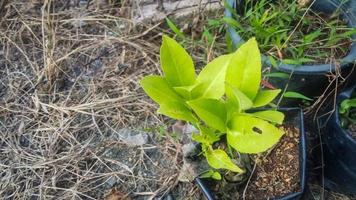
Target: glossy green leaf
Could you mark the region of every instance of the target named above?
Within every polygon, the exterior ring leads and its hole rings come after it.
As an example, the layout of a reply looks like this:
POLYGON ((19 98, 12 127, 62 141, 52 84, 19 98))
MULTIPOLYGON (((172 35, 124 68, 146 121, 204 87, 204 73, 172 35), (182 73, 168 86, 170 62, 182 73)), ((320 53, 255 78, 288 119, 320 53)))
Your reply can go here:
POLYGON ((241 173, 243 172, 243 170, 233 163, 229 157, 226 152, 220 149, 215 150, 209 149, 205 152, 205 157, 206 157, 209 164, 212 168, 217 169, 226 169, 230 170, 234 172, 241 173))
POLYGON ((202 121, 203 121, 209 126, 222 132, 226 132, 226 109, 225 105, 222 101, 214 99, 208 99, 200 98, 202 99, 198 99, 187 102, 188 104, 194 111, 202 121))
POLYGON ((175 101, 170 101, 172 102, 167 102, 163 104, 160 105, 160 107, 157 112, 160 114, 162 114, 175 119, 187 121, 194 123, 197 123, 198 121, 191 111, 183 102, 182 100, 181 102, 175 101))
POLYGON ((194 91, 200 87, 202 86, 200 84, 196 84, 191 86, 186 86, 174 87, 174 89, 180 96, 186 100, 190 100, 195 98, 197 96, 194 91))
POLYGON ((297 92, 293 92, 289 91, 291 92, 285 92, 283 95, 283 97, 289 98, 293 98, 302 99, 309 101, 312 101, 312 99, 308 97, 307 97, 304 95, 297 92))
POLYGON ((259 91, 257 95, 254 100, 253 105, 254 108, 259 107, 265 106, 266 105, 273 101, 278 95, 281 91, 282 90, 279 89, 275 90, 263 90, 259 91))
POLYGON ((229 100, 230 101, 234 103, 239 110, 246 110, 251 108, 253 104, 253 102, 243 93, 240 90, 233 86, 227 83, 226 86, 226 94, 229 100))
POLYGON ((265 111, 261 111, 252 113, 250 114, 258 118, 275 123, 280 124, 282 124, 285 116, 284 115, 282 112, 271 110, 267 110, 265 111))
POLYGON ((234 53, 232 61, 233 64, 227 69, 226 82, 227 82, 238 89, 247 96, 251 99, 254 99, 260 87, 261 75, 261 57, 256 40, 252 38, 245 43, 234 53))
POLYGON ((178 101, 176 102, 182 101, 181 97, 169 86, 167 82, 163 77, 153 75, 151 76, 147 76, 143 78, 140 82, 141 85, 144 90, 148 95, 151 98, 157 103, 160 104, 165 104, 174 101, 178 101))
POLYGON ((163 37, 163 41, 162 45, 160 49, 160 60, 162 69, 166 78, 168 82, 172 87, 181 86, 187 86, 195 84, 195 72, 194 65, 192 59, 182 46, 175 41, 175 40, 164 35, 163 37))
POLYGON ((258 153, 263 152, 267 150, 277 143, 284 133, 283 131, 277 128, 273 125, 264 120, 246 115, 241 114, 239 115, 235 115, 230 121, 228 127, 227 138, 228 144, 238 151, 242 153, 258 153))
POLYGON ((224 95, 225 91, 225 80, 226 70, 231 63, 232 54, 226 55, 220 56, 212 61, 206 65, 200 73, 197 78, 197 84, 201 84, 201 88, 200 86, 198 91, 197 89, 196 92, 200 95, 195 95, 205 98, 219 99, 220 98, 224 95))

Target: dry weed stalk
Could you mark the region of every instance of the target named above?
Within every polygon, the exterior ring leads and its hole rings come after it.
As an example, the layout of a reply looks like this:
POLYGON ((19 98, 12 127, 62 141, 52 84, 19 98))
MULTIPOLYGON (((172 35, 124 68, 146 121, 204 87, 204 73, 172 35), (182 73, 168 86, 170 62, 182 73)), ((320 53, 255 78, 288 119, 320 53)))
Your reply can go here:
POLYGON ((142 147, 131 147, 114 137, 117 131, 124 127, 132 127, 136 129, 148 123, 160 124, 162 119, 154 114, 154 108, 150 101, 146 99, 137 83, 144 74, 157 73, 159 43, 157 39, 162 31, 159 26, 133 26, 128 19, 107 14, 110 9, 107 5, 104 9, 68 7, 66 1, 45 0, 27 3, 22 1, 11 1, 7 6, 5 16, 0 22, 0 172, 0 196, 9 199, 102 199, 110 186, 130 196, 159 196, 172 189, 175 184, 179 159, 175 156, 179 153, 179 145, 171 140, 160 143, 150 143, 142 147), (117 180, 114 185, 110 185, 113 179, 117 180), (82 13, 80 18, 75 14, 82 13))

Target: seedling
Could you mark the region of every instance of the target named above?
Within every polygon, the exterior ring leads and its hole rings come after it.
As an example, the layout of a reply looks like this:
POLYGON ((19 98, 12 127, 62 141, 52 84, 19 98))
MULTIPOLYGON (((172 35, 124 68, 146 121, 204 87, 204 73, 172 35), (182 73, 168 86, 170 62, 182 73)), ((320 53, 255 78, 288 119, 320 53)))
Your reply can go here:
POLYGON ((152 75, 144 77, 141 81, 141 85, 144 90, 159 106, 158 113, 165 115, 174 119, 186 121, 194 125, 200 132, 192 134, 192 139, 201 144, 202 148, 202 153, 206 158, 210 166, 215 169, 225 169, 239 173, 245 172, 230 155, 222 148, 217 148, 214 144, 222 140, 222 136, 226 136, 227 146, 241 153, 254 154, 264 152, 276 144, 284 133, 281 129, 277 128, 276 124, 283 124, 284 114, 274 109, 259 111, 254 111, 258 108, 267 106, 282 90, 260 90, 261 76, 261 56, 255 37, 249 40, 233 53, 217 57, 205 66, 197 76, 192 59, 181 45, 167 36, 163 36, 163 41, 160 51, 160 60, 163 76, 152 75))

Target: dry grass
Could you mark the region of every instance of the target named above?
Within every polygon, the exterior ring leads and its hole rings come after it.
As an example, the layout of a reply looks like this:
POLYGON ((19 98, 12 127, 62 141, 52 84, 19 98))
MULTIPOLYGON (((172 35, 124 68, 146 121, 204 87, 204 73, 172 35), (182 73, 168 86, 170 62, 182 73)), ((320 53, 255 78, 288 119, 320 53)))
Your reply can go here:
POLYGON ((152 135, 149 144, 138 147, 132 147, 117 139, 117 132, 124 127, 140 129, 146 126, 161 126, 162 119, 154 114, 156 107, 144 95, 138 84, 138 80, 144 75, 158 72, 158 57, 159 43, 162 31, 158 24, 134 25, 127 19, 121 17, 119 8, 109 4, 76 6, 66 4, 73 1, 17 1, 9 2, 1 11, 0 29, 0 196, 5 199, 101 199, 114 188, 117 196, 123 199, 133 198, 138 199, 159 197, 173 189, 177 184, 177 175, 180 163, 180 144, 168 137, 157 143, 152 135), (108 184, 113 178, 116 180, 115 184, 108 184))

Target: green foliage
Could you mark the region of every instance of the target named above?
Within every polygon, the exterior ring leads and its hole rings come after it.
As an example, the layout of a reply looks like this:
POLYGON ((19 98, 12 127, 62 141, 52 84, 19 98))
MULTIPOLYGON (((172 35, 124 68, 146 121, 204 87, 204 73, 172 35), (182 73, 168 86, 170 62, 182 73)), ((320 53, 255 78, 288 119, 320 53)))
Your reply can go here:
POLYGON ((192 85, 195 81, 195 74, 194 65, 192 59, 182 46, 181 46, 173 39, 163 35, 163 41, 162 45, 160 49, 160 60, 162 69, 164 73, 166 79, 170 85, 174 87, 179 86, 187 86, 192 85))
POLYGON ((277 128, 273 125, 262 119, 243 114, 237 114, 230 120, 228 125, 227 140, 229 145, 230 145, 238 151, 244 153, 259 153, 265 151, 271 147, 278 142, 280 138, 283 134, 283 131, 277 128))
POLYGON ((286 91, 283 95, 283 97, 290 98, 302 99, 307 101, 311 101, 312 99, 304 95, 297 92, 289 91, 287 93, 286 91))
POLYGON ((176 25, 168 18, 166 18, 166 22, 169 27, 175 34, 184 39, 185 37, 184 35, 176 25))
POLYGON ((203 178, 212 178, 216 180, 220 180, 222 179, 221 174, 217 171, 211 170, 209 170, 203 173, 198 177, 203 178))
POLYGON ((229 67, 226 76, 226 82, 227 82, 242 92, 251 99, 254 99, 260 87, 261 75, 261 57, 256 40, 253 38, 241 46, 236 52, 232 58, 232 62, 234 63, 234 67, 229 67))
POLYGON ((234 172, 242 173, 243 171, 243 170, 233 163, 231 159, 229 157, 226 152, 220 149, 216 149, 214 150, 210 148, 208 148, 205 152, 204 154, 210 166, 215 169, 225 169, 230 170, 234 172))
POLYGON ((188 104, 201 120, 207 124, 208 126, 218 130, 222 132, 226 132, 226 112, 227 114, 226 108, 224 102, 220 100, 212 99, 198 98, 200 99, 193 100, 188 102, 188 104))
POLYGON ((254 100, 253 107, 261 107, 266 105, 272 101, 272 100, 276 98, 281 91, 282 90, 278 89, 276 90, 263 90, 259 91, 255 99, 254 100))
POLYGON ((346 128, 351 124, 356 124, 356 98, 352 98, 350 99, 346 99, 342 101, 339 108, 339 112, 341 116, 342 123, 342 127, 346 128))
POLYGON ((334 13, 329 16, 317 13, 307 7, 300 7, 297 0, 278 0, 274 1, 268 0, 245 0, 241 7, 245 8, 244 15, 237 15, 231 7, 224 5, 233 13, 233 17, 228 20, 224 19, 225 22, 236 30, 242 38, 246 39, 254 36, 258 42, 263 53, 269 55, 269 60, 273 67, 277 67, 276 59, 283 60, 284 63, 298 65, 307 63, 324 62, 331 54, 338 58, 342 58, 348 51, 347 45, 354 39, 350 37, 356 33, 356 29, 347 27, 347 23, 340 18, 338 13, 334 13))
MULTIPOLYGON (((273 110, 254 112, 248 110, 268 105, 279 94, 281 90, 260 90, 261 74, 261 58, 257 43, 254 38, 249 40, 233 53, 217 57, 203 68, 196 78, 195 70, 192 60, 185 50, 176 42, 176 41, 164 35, 161 50, 161 60, 164 76, 147 76, 141 80, 141 85, 146 93, 156 102, 160 105, 158 112, 172 118, 191 122, 200 132, 192 134, 192 139, 201 144, 203 153, 211 167, 215 169, 224 169, 240 173, 244 171, 235 164, 231 151, 230 156, 222 149, 214 149, 215 143, 219 142, 223 134, 227 136, 228 148, 232 147, 233 149, 242 153, 259 153, 267 150, 277 143, 283 134, 282 130, 276 128, 275 124, 282 124, 284 117, 283 113, 273 110)), ((214 172, 207 175, 219 178, 214 172)))

